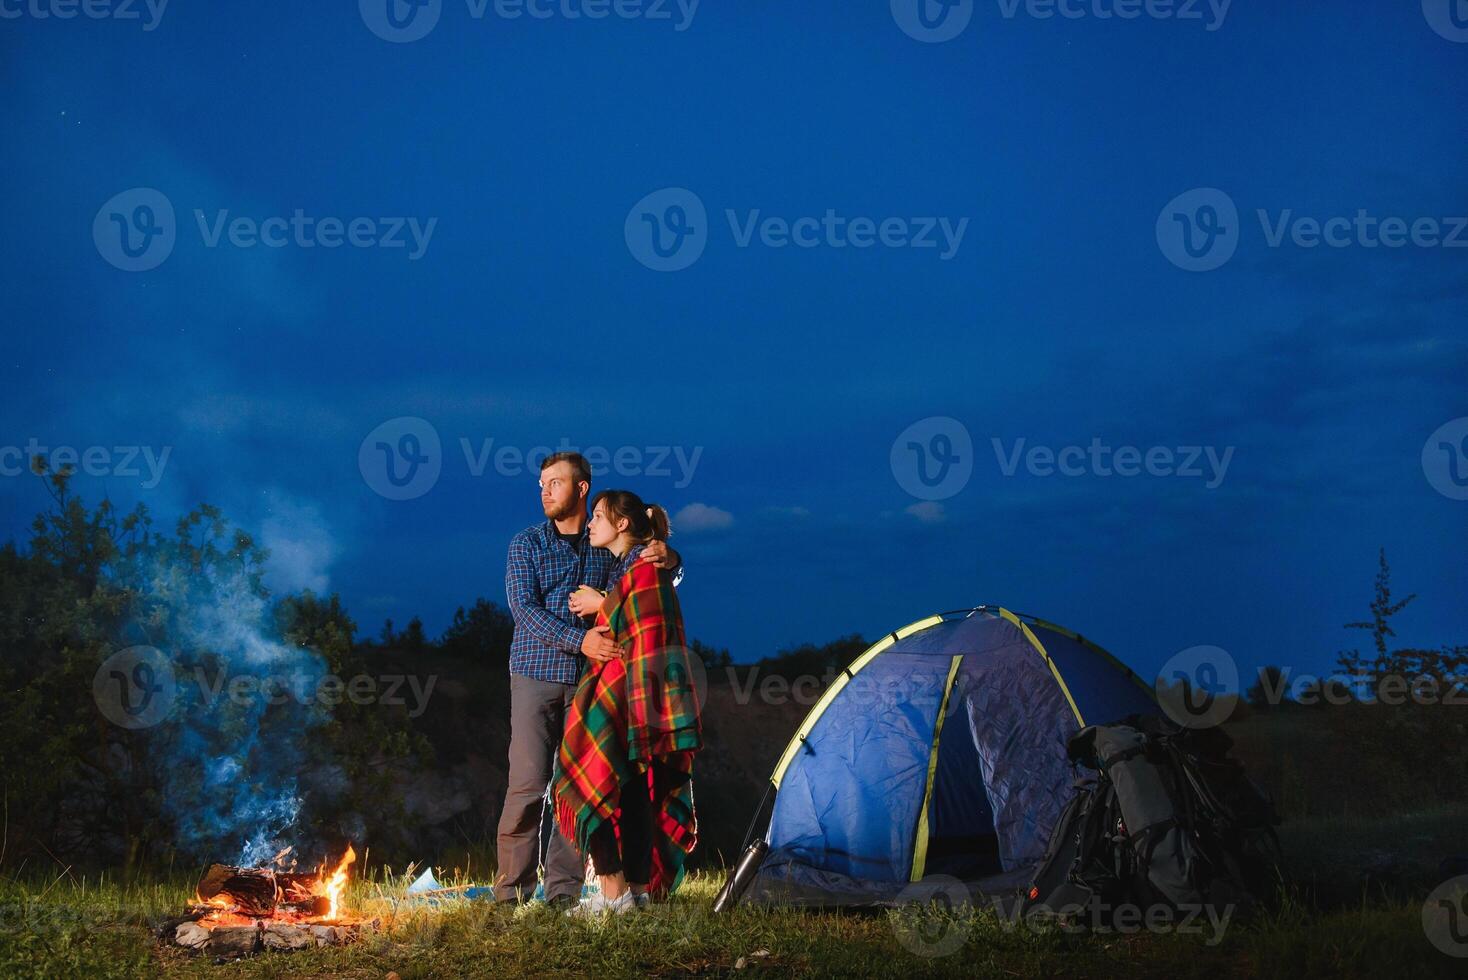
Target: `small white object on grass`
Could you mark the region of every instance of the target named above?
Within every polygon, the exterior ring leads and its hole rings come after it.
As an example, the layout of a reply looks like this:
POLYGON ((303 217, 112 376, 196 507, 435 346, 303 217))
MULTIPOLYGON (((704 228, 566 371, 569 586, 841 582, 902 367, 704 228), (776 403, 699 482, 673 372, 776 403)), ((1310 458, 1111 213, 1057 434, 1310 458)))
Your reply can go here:
POLYGON ((433 869, 429 866, 407 889, 407 894, 416 894, 436 890, 442 887, 436 880, 433 873, 433 869))

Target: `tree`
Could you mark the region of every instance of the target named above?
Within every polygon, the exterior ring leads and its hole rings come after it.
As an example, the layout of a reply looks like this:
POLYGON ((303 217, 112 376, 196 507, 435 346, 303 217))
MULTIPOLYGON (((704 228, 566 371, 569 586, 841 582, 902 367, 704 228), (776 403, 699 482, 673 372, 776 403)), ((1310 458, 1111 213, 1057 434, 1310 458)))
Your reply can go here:
POLYGON ((707 671, 724 670, 732 665, 732 658, 727 648, 716 648, 695 638, 690 641, 688 645, 689 650, 698 657, 707 671))
POLYGON ((467 611, 461 606, 456 609, 452 622, 440 638, 440 645, 444 652, 453 656, 473 659, 488 663, 501 663, 507 665, 514 627, 513 616, 503 607, 480 596, 467 611))
POLYGON ((1383 547, 1379 551, 1379 566, 1375 581, 1374 595, 1370 604, 1371 620, 1346 623, 1344 628, 1370 630, 1377 654, 1368 664, 1355 649, 1338 653, 1338 664, 1347 675, 1368 686, 1376 679, 1389 674, 1405 674, 1405 664, 1389 652, 1388 639, 1396 635, 1390 624, 1392 617, 1404 610, 1416 597, 1415 592, 1398 602, 1392 602, 1390 567, 1383 547))

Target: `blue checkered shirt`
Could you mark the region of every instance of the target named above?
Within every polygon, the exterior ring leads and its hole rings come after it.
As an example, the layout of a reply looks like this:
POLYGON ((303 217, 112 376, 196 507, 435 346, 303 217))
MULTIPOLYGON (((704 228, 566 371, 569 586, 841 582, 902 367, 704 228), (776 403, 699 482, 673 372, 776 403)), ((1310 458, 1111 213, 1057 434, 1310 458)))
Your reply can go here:
MULTIPOLYGON (((583 658, 580 648, 587 629, 569 609, 569 594, 583 583, 605 592, 614 582, 613 574, 627 569, 642 548, 633 548, 620 563, 608 549, 590 547, 584 528, 574 548, 556 534, 553 522, 548 520, 518 533, 510 543, 507 561, 506 594, 515 625, 511 647, 509 672, 548 682, 573 684, 577 681, 583 658)), ((674 583, 682 578, 680 568, 674 583)))

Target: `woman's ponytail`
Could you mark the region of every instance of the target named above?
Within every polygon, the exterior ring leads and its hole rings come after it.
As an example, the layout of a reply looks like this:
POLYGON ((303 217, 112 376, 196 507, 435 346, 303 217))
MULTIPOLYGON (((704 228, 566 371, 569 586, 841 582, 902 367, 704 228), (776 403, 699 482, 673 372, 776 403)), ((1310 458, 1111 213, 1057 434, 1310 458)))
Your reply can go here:
POLYGON ((648 504, 646 511, 651 527, 651 536, 653 540, 665 541, 671 536, 671 529, 667 512, 658 504, 648 504))

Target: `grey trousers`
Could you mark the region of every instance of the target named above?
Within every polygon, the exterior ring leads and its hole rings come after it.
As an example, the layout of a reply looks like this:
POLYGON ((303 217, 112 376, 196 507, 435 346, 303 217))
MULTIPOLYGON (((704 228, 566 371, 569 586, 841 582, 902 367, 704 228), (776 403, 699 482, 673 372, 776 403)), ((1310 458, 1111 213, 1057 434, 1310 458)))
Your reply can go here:
POLYGON ((547 824, 542 817, 557 752, 563 735, 566 710, 572 700, 575 686, 549 682, 511 674, 511 731, 507 793, 498 825, 497 840, 498 871, 494 885, 497 901, 528 900, 536 888, 543 826, 549 839, 545 860, 545 898, 567 897, 579 899, 583 876, 583 863, 574 846, 557 830, 553 819, 547 824))

